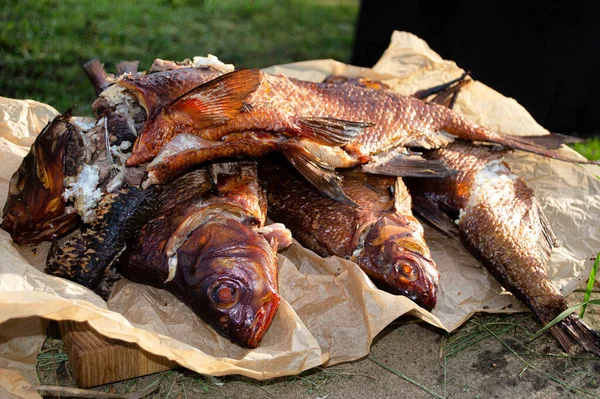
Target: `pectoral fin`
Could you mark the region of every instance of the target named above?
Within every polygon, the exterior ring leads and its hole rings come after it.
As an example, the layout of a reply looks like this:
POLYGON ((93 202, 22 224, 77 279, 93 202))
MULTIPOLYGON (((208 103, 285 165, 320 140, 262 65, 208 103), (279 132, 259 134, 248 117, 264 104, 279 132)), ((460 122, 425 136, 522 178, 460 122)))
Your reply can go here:
POLYGON ((364 132, 364 130, 375 125, 370 122, 359 122, 336 119, 332 118, 312 117, 304 117, 299 119, 298 123, 302 131, 302 135, 319 143, 330 146, 341 146, 350 142, 356 137, 364 132))
POLYGON ((417 154, 388 153, 375 158, 370 162, 362 166, 362 170, 368 173, 392 176, 410 177, 445 177, 455 172, 451 169, 442 161, 434 160, 428 160, 417 154))
POLYGON ((437 206, 438 205, 426 196, 411 192, 412 196, 412 209, 423 218, 445 235, 452 238, 458 237, 459 233, 458 227, 450 217, 437 206))
POLYGON ((341 186, 342 178, 331 166, 323 162, 301 147, 294 145, 290 145, 282 153, 288 160, 308 182, 316 188, 322 195, 344 204, 356 206, 356 203, 346 196, 341 186))

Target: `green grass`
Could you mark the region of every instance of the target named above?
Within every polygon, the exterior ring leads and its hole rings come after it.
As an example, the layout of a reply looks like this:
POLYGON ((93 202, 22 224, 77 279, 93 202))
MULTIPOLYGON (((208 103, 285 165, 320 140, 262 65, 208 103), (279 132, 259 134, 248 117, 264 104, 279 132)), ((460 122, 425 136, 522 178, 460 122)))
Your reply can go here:
POLYGON ((147 69, 155 58, 180 60, 197 55, 214 54, 224 61, 240 67, 266 67, 274 64, 321 58, 332 58, 347 62, 351 54, 355 21, 358 11, 358 0, 256 0, 252 1, 232 0, 152 0, 133 2, 126 1, 54 0, 0 0, 0 95, 17 98, 30 98, 47 103, 62 111, 75 104, 77 114, 90 114, 89 107, 95 98, 93 89, 80 68, 83 63, 95 57, 99 58, 110 72, 120 60, 141 60, 141 69, 147 69))
MULTIPOLYGON (((135 2, 99 0, 0 0, 0 95, 15 98, 29 98, 50 104, 58 110, 63 111, 75 104, 75 114, 91 115, 90 106, 96 96, 81 68, 82 63, 96 57, 103 61, 109 72, 114 70, 114 65, 123 60, 141 60, 140 69, 147 69, 155 58, 181 60, 197 55, 214 54, 224 61, 240 67, 261 67, 310 59, 333 58, 346 63, 350 59, 355 26, 359 5, 359 0, 147 0, 135 2)), ((586 143, 573 145, 575 149, 590 159, 600 159, 600 137, 586 143)))
POLYGON ((600 160, 600 137, 589 138, 585 143, 577 143, 570 146, 576 150, 576 151, 583 155, 587 158, 591 160, 600 160))

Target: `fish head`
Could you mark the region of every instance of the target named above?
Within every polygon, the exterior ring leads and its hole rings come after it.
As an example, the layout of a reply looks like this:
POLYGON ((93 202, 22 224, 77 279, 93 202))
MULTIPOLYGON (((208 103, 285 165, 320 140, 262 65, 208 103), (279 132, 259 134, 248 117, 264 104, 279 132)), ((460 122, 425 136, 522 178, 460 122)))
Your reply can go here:
POLYGON ((382 218, 370 229, 365 238, 364 248, 361 255, 356 258, 358 262, 372 279, 377 286, 391 293, 406 296, 425 309, 431 310, 436 303, 439 275, 434 262, 431 258, 429 250, 424 240, 422 228, 413 216, 393 214, 382 218))
POLYGON ((259 345, 276 312, 280 300, 277 290, 276 252, 260 234, 246 225, 231 218, 222 218, 216 217, 194 231, 185 243, 178 251, 178 275, 172 283, 185 286, 180 292, 193 292, 194 298, 185 297, 193 310, 222 335, 241 346, 254 348, 259 345), (190 285, 193 290, 186 290, 190 285))
POLYGON ((68 147, 75 127, 68 122, 70 114, 66 113, 57 117, 43 129, 19 167, 10 180, 8 198, 3 210, 3 220, 0 227, 10 233, 15 242, 21 244, 36 244, 44 240, 51 240, 65 234, 73 228, 79 220, 78 214, 66 210, 66 203, 63 197, 64 187, 65 165, 68 147))

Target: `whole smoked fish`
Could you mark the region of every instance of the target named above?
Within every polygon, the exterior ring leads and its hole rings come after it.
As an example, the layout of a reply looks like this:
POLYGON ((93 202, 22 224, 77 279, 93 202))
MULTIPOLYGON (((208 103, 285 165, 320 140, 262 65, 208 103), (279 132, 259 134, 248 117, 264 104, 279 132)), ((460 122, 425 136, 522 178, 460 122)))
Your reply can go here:
POLYGON ((284 163, 260 165, 261 179, 265 184, 269 201, 269 218, 285 224, 292 232, 293 236, 305 246, 322 256, 336 255, 356 262, 378 287, 391 293, 408 297, 424 308, 431 309, 435 307, 439 275, 424 239, 422 225, 412 216, 410 195, 400 178, 368 175, 359 170, 343 171, 343 189, 356 206, 347 205, 322 196, 284 163))
MULTIPOLYGON (((413 205, 416 211, 449 235, 458 233, 463 244, 504 287, 530 308, 540 322, 545 326, 567 308, 567 303, 557 288, 553 286, 547 275, 547 265, 553 247, 557 246, 556 239, 532 191, 522 179, 511 172, 507 164, 502 161, 503 152, 462 142, 456 142, 442 149, 427 152, 423 155, 428 159, 442 161, 459 172, 440 179, 408 179, 407 183, 413 195, 413 205)), ((600 336, 592 330, 574 313, 548 330, 566 352, 575 344, 580 344, 583 349, 600 356, 600 336)))
MULTIPOLYGON (((313 158, 317 167, 320 161, 336 168, 347 168, 358 164, 371 163, 370 172, 377 172, 380 166, 389 174, 419 176, 424 175, 446 174, 450 171, 440 162, 428 161, 409 151, 410 148, 437 148, 445 146, 456 137, 472 141, 491 142, 564 160, 577 161, 556 150, 565 141, 563 136, 520 137, 500 134, 480 126, 445 107, 418 99, 355 84, 315 83, 266 74, 258 70, 239 70, 222 76, 193 89, 167 105, 147 121, 135 144, 127 165, 133 166, 152 161, 164 147, 167 154, 160 155, 160 161, 150 165, 148 169, 151 182, 159 183, 168 180, 193 164, 213 159, 219 155, 212 143, 235 140, 229 135, 262 131, 294 139, 285 150, 287 158, 298 158, 297 163, 313 158), (185 143, 177 143, 176 149, 168 149, 168 143, 181 132, 188 136, 185 143), (301 140, 299 151, 294 151, 294 140, 301 140), (323 148, 338 148, 331 155, 323 148)), ((237 155, 245 155, 245 151, 257 151, 246 144, 237 150, 237 155)))
POLYGON ((220 334, 241 346, 253 348, 257 347, 270 324, 278 306, 276 251, 291 244, 291 234, 281 225, 264 226, 266 214, 266 198, 256 179, 256 165, 251 162, 217 164, 193 171, 164 186, 160 195, 155 215, 140 228, 127 244, 127 249, 119 260, 118 271, 133 281, 166 289, 179 298, 220 334))

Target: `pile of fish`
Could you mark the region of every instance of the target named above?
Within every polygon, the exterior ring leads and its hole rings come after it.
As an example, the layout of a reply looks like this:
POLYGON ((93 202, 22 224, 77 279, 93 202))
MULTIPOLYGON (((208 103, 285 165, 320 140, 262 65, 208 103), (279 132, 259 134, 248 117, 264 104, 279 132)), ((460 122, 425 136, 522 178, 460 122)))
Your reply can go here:
MULTIPOLYGON (((92 106, 96 119, 73 117, 69 109, 45 126, 12 178, 1 225, 19 245, 35 245, 43 241, 53 241, 46 263, 47 273, 67 278, 106 296, 111 282, 121 274, 133 281, 169 290, 221 335, 244 347, 257 348, 275 315, 279 301, 276 253, 292 243, 292 236, 321 256, 336 255, 356 262, 380 289, 407 297, 428 310, 435 306, 440 276, 414 211, 452 238, 457 237, 505 288, 530 307, 540 322, 545 325, 567 308, 564 299, 547 278, 546 267, 556 240, 530 188, 501 161, 503 153, 514 148, 570 162, 581 162, 558 150, 569 138, 561 135, 513 136, 494 132, 450 110, 462 86, 468 83, 468 76, 409 96, 396 95, 379 81, 333 76, 318 84, 247 69, 236 70, 211 56, 178 62, 156 60, 147 72, 137 72, 137 62, 120 63, 116 75, 108 75, 97 59, 83 66, 99 96, 92 106), (267 226, 267 216, 276 223, 267 226)), ((573 314, 549 330, 566 352, 575 344, 600 356, 600 336, 573 314)))

